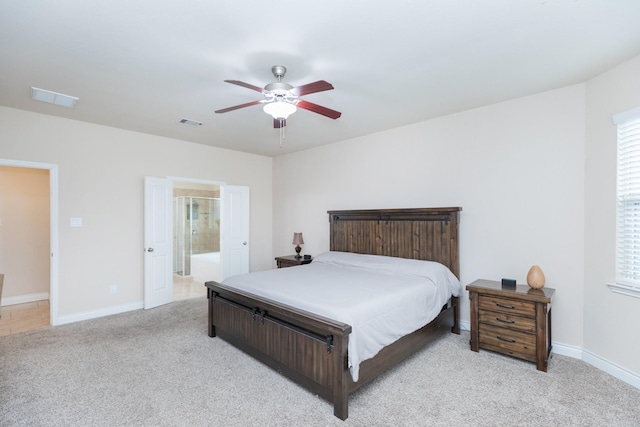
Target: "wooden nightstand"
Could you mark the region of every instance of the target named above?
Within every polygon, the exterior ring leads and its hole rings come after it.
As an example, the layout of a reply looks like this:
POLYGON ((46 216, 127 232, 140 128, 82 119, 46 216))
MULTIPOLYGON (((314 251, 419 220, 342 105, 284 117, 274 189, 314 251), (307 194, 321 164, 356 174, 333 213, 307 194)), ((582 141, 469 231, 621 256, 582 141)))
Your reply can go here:
POLYGON ((537 290, 526 285, 504 286, 498 281, 477 280, 467 286, 471 304, 470 312, 471 332, 470 346, 472 351, 478 352, 480 348, 494 351, 536 363, 537 369, 546 372, 551 351, 551 303, 555 290, 547 287, 537 290))
POLYGON ((310 259, 304 259, 304 257, 296 258, 294 254, 289 256, 285 256, 277 257, 275 259, 277 263, 277 268, 283 268, 301 265, 308 264, 312 262, 312 258, 310 259))

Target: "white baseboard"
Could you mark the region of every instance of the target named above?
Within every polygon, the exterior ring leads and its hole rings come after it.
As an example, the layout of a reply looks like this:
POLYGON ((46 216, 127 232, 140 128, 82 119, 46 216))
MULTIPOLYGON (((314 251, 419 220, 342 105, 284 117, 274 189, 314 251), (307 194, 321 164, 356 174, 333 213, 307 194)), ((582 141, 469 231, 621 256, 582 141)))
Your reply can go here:
POLYGON ((45 300, 49 300, 49 292, 43 293, 38 293, 22 295, 11 297, 4 297, 1 302, 1 306, 7 306, 27 303, 45 300))
MULTIPOLYGON (((624 382, 640 389, 640 375, 617 365, 589 351, 579 347, 556 342, 552 342, 552 353, 582 360, 624 382)), ((470 322, 464 321, 460 321, 460 329, 470 331, 470 322)))
POLYGON ((581 348, 564 344, 553 342, 553 347, 552 352, 557 354, 579 359, 611 375, 616 378, 621 380, 628 384, 640 389, 640 375, 622 367, 588 350, 581 348))
POLYGON ((582 360, 611 375, 639 389, 640 389, 640 375, 630 371, 591 352, 583 349, 583 355, 582 360))
POLYGON ((62 315, 58 317, 57 325, 61 325, 86 320, 92 319, 125 312, 144 308, 144 303, 142 301, 134 303, 109 307, 103 309, 78 313, 67 315, 62 315))
POLYGON ((582 348, 565 344, 559 343, 554 341, 552 344, 552 353, 570 357, 577 359, 583 360, 583 355, 584 351, 582 348))

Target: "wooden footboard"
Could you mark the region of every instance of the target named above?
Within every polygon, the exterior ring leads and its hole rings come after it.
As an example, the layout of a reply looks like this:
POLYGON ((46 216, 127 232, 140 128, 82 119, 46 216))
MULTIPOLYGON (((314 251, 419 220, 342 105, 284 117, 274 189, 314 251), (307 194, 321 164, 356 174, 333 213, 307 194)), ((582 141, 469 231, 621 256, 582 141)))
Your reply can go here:
POLYGON ((441 312, 440 316, 427 326, 385 348, 375 357, 360 364, 360 381, 353 383, 347 364, 348 339, 352 326, 230 288, 217 282, 207 282, 208 310, 208 333, 210 337, 218 336, 279 372, 314 393, 333 403, 335 416, 343 420, 348 417, 348 395, 380 374, 423 347, 430 340, 446 331, 459 331, 457 312, 457 298, 452 299, 452 304, 441 312))
POLYGON ((341 419, 347 419, 347 350, 348 336, 351 332, 351 326, 255 296, 236 291, 216 282, 207 282, 208 294, 209 337, 218 336, 259 360, 316 394, 334 403, 334 414, 341 419))

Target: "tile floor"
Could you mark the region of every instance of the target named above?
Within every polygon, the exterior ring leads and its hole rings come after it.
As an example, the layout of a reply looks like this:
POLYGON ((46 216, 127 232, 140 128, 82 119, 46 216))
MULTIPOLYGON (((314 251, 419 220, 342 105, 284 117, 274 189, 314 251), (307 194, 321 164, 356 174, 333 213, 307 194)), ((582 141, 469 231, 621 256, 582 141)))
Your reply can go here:
MULTIPOLYGON (((0 307, 0 336, 6 336, 50 326, 50 312, 48 300, 33 302, 0 307)), ((206 287, 201 283, 188 278, 179 278, 174 277, 174 287, 173 289, 174 301, 198 297, 206 296, 206 287)))
POLYGON ((5 336, 19 333, 50 326, 50 312, 48 300, 33 302, 0 307, 0 336, 5 336))
POLYGON ((206 288, 204 284, 193 279, 189 277, 185 278, 175 275, 174 274, 173 289, 173 300, 176 301, 193 298, 197 297, 206 296, 206 288))

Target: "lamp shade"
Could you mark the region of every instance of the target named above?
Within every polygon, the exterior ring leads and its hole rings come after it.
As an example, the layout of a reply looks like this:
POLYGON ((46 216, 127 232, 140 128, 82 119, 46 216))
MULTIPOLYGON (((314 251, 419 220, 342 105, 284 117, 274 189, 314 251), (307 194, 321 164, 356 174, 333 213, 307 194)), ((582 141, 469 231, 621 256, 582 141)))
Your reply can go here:
POLYGON ((293 240, 292 244, 301 245, 299 244, 304 244, 303 237, 301 232, 294 232, 293 240))
POLYGON ((271 102, 264 105, 263 110, 264 111, 275 119, 287 119, 289 115, 293 114, 297 111, 297 107, 292 103, 284 101, 276 101, 271 102))

